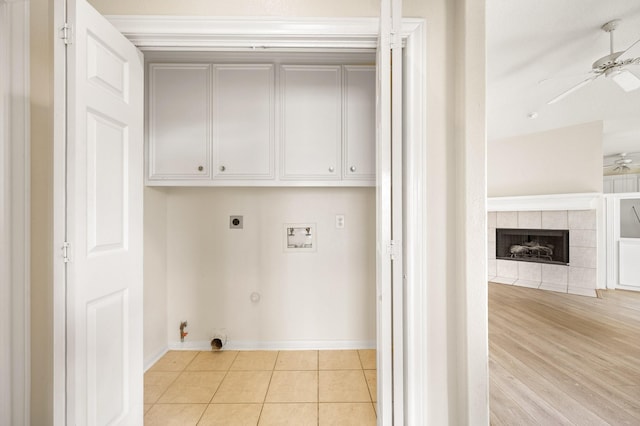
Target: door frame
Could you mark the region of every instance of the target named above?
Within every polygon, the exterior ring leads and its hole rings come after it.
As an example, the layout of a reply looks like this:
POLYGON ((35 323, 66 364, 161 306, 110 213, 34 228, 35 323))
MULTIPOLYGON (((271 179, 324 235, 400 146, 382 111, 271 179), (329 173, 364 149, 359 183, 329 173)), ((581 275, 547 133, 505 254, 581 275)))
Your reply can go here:
MULTIPOLYGON (((427 272, 425 261, 427 242, 426 224, 427 208, 424 195, 426 191, 426 83, 426 22, 422 19, 404 18, 402 22, 401 31, 405 64, 403 73, 404 93, 403 112, 405 121, 403 142, 404 148, 403 167, 406 173, 403 184, 405 233, 403 240, 403 253, 405 281, 404 373, 405 419, 409 424, 426 424, 425 406, 427 383, 426 369, 427 347, 427 294, 426 290, 427 272)), ((112 24, 141 50, 200 50, 213 49, 248 50, 270 48, 293 49, 376 49, 379 30, 379 18, 267 18, 257 17, 223 18, 137 16, 106 16, 112 24)))
MULTIPOLYGON (((405 421, 409 424, 426 424, 427 358, 427 275, 426 262, 427 236, 426 227, 427 207, 425 198, 426 186, 426 25, 423 19, 403 19, 401 29, 405 63, 403 76, 404 90, 404 189, 405 237, 403 241, 403 256, 405 267, 405 346, 404 351, 405 421)), ((343 50, 376 49, 380 21, 376 18, 219 18, 143 16, 105 16, 111 23, 141 50, 249 50, 269 48, 294 49, 310 49, 317 48, 343 50)), ((64 323, 64 283, 59 258, 62 236, 54 231, 54 325, 54 342, 65 342, 64 323)), ((64 129, 58 127, 54 139, 54 230, 63 228, 64 180, 58 165, 64 164, 64 129)), ((64 408, 65 344, 54 345, 54 421, 61 421, 64 408)), ((54 77, 54 97, 64 89, 64 81, 54 77)), ((58 103, 55 110, 64 113, 58 103)), ((54 48, 61 48, 59 43, 54 43, 54 48)))
POLYGON ((0 203, 0 375, 3 379, 0 386, 0 424, 30 424, 30 303, 30 170, 30 119, 29 16, 30 0, 0 0, 0 74, 3 78, 0 84, 0 203))

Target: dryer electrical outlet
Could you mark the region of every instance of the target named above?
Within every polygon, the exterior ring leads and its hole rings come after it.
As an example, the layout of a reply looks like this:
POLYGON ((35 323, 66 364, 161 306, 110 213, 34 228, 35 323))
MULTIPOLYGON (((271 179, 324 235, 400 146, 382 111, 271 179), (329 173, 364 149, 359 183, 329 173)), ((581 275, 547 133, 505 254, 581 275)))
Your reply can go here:
POLYGON ((230 216, 229 224, 229 228, 232 229, 243 229, 243 216, 230 216))

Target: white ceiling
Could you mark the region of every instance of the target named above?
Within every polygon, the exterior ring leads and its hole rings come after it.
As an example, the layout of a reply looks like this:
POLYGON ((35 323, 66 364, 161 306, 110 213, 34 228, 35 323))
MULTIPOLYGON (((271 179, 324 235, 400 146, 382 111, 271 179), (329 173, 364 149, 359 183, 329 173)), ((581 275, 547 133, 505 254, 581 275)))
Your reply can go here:
MULTIPOLYGON (((604 124, 603 155, 640 151, 640 90, 625 92, 614 82, 603 76, 554 104, 547 105, 548 101, 574 85, 587 78, 593 62, 609 53, 609 35, 600 29, 603 24, 614 19, 622 19, 614 34, 614 51, 625 50, 640 38, 640 0, 487 0, 487 127, 489 140, 537 132, 593 121, 602 120, 604 124), (528 119, 528 113, 537 112, 537 119, 528 119)), ((640 78, 640 66, 632 66, 634 73, 640 78)))

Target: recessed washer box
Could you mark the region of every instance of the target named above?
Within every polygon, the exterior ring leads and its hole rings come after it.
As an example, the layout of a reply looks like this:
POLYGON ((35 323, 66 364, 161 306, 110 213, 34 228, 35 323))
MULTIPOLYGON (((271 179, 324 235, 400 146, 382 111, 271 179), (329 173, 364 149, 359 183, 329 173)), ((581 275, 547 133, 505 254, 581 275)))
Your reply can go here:
POLYGON ((316 227, 315 223, 302 223, 293 224, 289 223, 284 225, 284 252, 315 252, 317 248, 316 227))

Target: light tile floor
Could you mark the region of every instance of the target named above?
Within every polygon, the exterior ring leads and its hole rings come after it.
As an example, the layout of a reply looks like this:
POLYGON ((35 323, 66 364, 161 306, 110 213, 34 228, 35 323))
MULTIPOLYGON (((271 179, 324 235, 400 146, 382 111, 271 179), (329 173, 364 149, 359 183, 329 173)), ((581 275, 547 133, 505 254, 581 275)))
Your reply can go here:
POLYGON ((331 351, 223 351, 219 352, 171 351, 166 354, 144 374, 145 425, 226 425, 376 425, 376 350, 331 351))

